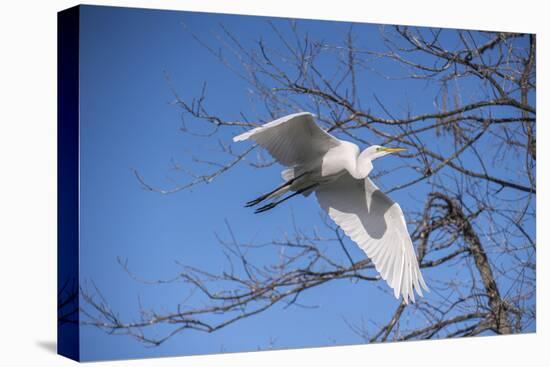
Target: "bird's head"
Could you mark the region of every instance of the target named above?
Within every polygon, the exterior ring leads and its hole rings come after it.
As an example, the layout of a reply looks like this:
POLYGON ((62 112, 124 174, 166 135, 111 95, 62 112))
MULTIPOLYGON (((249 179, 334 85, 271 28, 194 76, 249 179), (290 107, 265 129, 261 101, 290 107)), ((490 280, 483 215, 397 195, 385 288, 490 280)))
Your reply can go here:
POLYGON ((366 177, 371 171, 373 167, 372 161, 376 159, 392 153, 395 153, 407 150, 403 148, 393 148, 385 147, 377 145, 373 145, 362 151, 358 157, 357 162, 356 171, 352 174, 354 178, 358 179, 362 179, 366 177))
POLYGON ((370 158, 372 160, 382 157, 389 154, 394 153, 401 152, 407 150, 404 148, 395 148, 385 147, 377 145, 373 145, 366 149, 367 154, 370 158))

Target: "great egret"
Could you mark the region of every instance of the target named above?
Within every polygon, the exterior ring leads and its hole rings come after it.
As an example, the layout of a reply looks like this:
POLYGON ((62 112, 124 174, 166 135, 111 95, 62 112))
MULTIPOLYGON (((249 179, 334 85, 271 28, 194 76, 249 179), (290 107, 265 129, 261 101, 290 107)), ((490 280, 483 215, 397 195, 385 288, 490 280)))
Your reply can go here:
POLYGON ((378 189, 368 176, 373 168, 372 161, 388 154, 406 150, 399 148, 388 148, 380 146, 371 146, 361 152, 356 144, 338 139, 321 129, 315 122, 311 113, 302 112, 285 116, 232 138, 235 142, 251 139, 267 150, 277 161, 289 168, 281 172, 285 182, 274 190, 248 202, 245 206, 253 206, 268 199, 274 199, 272 202, 257 209, 256 213, 266 211, 298 194, 309 195, 314 191, 321 206, 341 229, 366 253, 381 276, 393 290, 396 298, 401 295, 406 303, 415 301, 413 289, 422 297, 421 287, 428 290, 421 273, 401 207, 378 189), (276 200, 289 191, 293 193, 282 199, 276 200))

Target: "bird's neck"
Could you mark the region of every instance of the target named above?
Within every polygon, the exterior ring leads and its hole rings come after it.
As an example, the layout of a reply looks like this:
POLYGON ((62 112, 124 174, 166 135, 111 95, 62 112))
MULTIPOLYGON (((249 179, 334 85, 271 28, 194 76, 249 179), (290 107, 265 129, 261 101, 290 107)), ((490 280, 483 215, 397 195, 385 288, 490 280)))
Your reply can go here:
POLYGON ((372 170, 373 168, 371 156, 370 152, 364 150, 358 155, 356 160, 354 169, 350 170, 352 176, 357 179, 365 179, 372 170))

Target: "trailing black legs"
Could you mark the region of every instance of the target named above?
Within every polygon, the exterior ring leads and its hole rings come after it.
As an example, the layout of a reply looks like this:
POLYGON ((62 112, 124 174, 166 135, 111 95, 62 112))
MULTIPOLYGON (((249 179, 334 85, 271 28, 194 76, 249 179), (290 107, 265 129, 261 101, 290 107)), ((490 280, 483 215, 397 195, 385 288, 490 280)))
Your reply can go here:
POLYGON ((306 172, 303 173, 293 178, 286 182, 282 185, 267 193, 262 195, 259 197, 246 203, 244 207, 250 207, 256 205, 270 197, 273 194, 280 190, 290 186, 291 185, 298 179, 306 174, 306 172))
POLYGON ((273 202, 263 206, 255 210, 255 213, 259 213, 267 211, 274 208, 275 207, 281 203, 297 195, 312 189, 318 185, 317 183, 311 185, 297 191, 278 201, 273 202))

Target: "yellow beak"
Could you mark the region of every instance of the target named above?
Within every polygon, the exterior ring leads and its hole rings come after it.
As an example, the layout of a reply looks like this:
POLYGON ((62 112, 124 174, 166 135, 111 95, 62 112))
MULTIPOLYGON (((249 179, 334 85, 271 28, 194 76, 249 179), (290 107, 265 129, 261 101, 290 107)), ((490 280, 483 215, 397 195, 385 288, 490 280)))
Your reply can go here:
POLYGON ((393 153, 405 151, 408 149, 402 148, 390 148, 382 147, 382 150, 389 153, 393 153))

